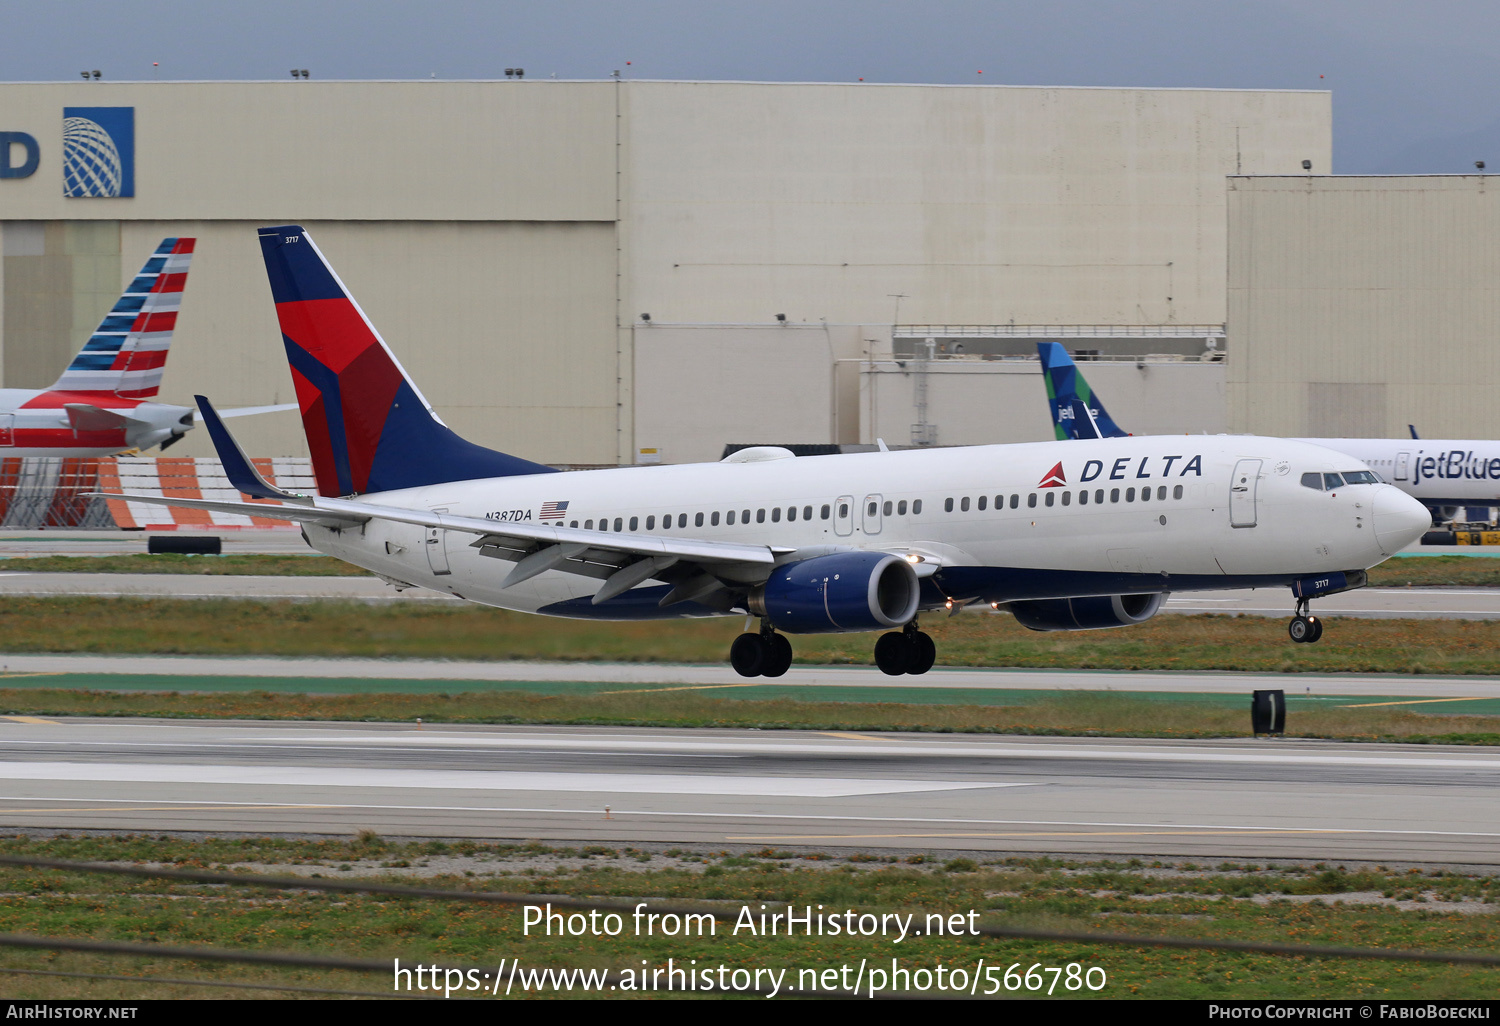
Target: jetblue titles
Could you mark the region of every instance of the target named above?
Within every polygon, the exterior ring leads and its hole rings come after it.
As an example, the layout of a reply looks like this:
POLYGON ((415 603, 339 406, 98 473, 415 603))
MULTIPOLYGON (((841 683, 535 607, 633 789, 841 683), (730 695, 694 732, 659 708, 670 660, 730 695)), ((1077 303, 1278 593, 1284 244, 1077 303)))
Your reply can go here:
POLYGON ((1474 451, 1454 450, 1434 456, 1423 456, 1420 451, 1413 463, 1413 485, 1425 479, 1453 479, 1500 480, 1500 457, 1490 459, 1476 458, 1474 451))

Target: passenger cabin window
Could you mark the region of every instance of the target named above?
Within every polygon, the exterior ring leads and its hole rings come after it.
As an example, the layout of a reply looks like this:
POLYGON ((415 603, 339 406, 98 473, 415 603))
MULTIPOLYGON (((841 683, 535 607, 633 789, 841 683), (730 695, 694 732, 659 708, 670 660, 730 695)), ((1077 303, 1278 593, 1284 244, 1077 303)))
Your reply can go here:
POLYGON ((883 515, 888 516, 892 515, 893 509, 893 503, 890 499, 883 502, 883 515))
POLYGON ((778 523, 781 519, 781 507, 776 507, 771 510, 771 519, 773 523, 778 523))
POLYGON ((591 519, 585 522, 585 529, 592 530, 595 522, 591 519))
POLYGON ((736 511, 730 510, 727 514, 727 524, 731 526, 735 525, 736 521, 736 511))
POLYGON ((1035 508, 1037 505, 1037 497, 1036 493, 1029 493, 1027 500, 1027 504, 1028 508, 1035 508))
POLYGON ((915 515, 919 515, 922 511, 922 499, 918 499, 913 501, 912 506, 912 513, 915 515))
POLYGON ((821 519, 828 520, 831 514, 831 509, 829 504, 823 504, 821 508, 821 519))
POLYGON ((1131 502, 1135 501, 1135 495, 1136 491, 1134 487, 1131 487, 1126 489, 1125 502, 1131 502))
POLYGON ((966 512, 970 509, 970 498, 966 496, 960 500, 960 510, 966 512))
POLYGON ((1165 500, 1167 496, 1167 491, 1166 486, 1158 486, 1157 493, 1157 500, 1165 500))
POLYGON ((656 525, 656 518, 654 514, 647 517, 646 524, 646 530, 654 530, 656 525))
POLYGON ((638 530, 639 522, 639 518, 636 516, 631 516, 629 523, 629 529, 632 533, 638 530))
POLYGON ((623 519, 618 517, 614 519, 614 531, 617 533, 621 532, 623 528, 623 519))
POLYGON ((981 495, 977 501, 977 506, 978 510, 982 511, 986 510, 988 497, 981 495))
POLYGON ((1120 489, 1116 488, 1112 488, 1110 491, 1110 503, 1116 503, 1120 501, 1120 489))
POLYGON ((945 503, 944 506, 945 512, 952 512, 954 508, 954 500, 950 497, 945 499, 945 503))
POLYGON ((696 527, 700 527, 704 526, 704 515, 701 511, 695 514, 694 524, 696 527))
POLYGON ((678 528, 684 528, 687 526, 687 513, 678 514, 678 528))
POLYGON ((1173 493, 1173 499, 1181 499, 1183 496, 1183 487, 1181 484, 1174 486, 1173 493))
POLYGON ((1012 509, 1017 509, 1019 505, 1019 501, 1020 497, 1019 494, 1012 494, 1010 498, 1009 507, 1012 509))
POLYGON ((744 509, 741 513, 741 524, 750 524, 750 509, 744 509))
POLYGON ((1104 489, 1097 489, 1094 494, 1094 502, 1101 505, 1104 501, 1104 489))
POLYGON ((766 512, 764 508, 756 510, 756 523, 764 523, 765 521, 766 512))
POLYGON ((718 526, 720 521, 720 513, 717 511, 713 511, 710 518, 711 526, 718 526))
POLYGON ((794 506, 787 508, 787 518, 788 522, 797 520, 797 508, 794 506))
POLYGON ((803 520, 812 520, 812 506, 808 505, 803 507, 803 520))
POLYGON ((907 500, 899 500, 897 507, 898 515, 906 516, 908 505, 907 500))
POLYGON ((1055 493, 1050 491, 1046 493, 1045 504, 1048 507, 1052 507, 1055 502, 1055 493))
POLYGON ((868 504, 867 515, 872 518, 876 515, 878 506, 876 502, 873 501, 868 504))
POLYGON ((841 519, 849 516, 849 505, 846 503, 841 503, 839 509, 839 516, 841 519))

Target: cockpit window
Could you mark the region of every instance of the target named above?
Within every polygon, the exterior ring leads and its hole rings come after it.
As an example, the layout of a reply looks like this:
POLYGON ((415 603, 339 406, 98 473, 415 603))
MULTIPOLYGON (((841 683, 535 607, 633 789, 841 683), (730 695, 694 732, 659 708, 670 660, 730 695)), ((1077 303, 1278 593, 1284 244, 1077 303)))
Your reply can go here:
POLYGON ((1344 480, 1340 474, 1334 473, 1327 473, 1323 474, 1325 490, 1333 490, 1343 486, 1344 480))
POLYGON ((1375 484, 1380 483, 1378 476, 1372 472, 1368 471, 1354 471, 1352 472, 1345 472, 1343 476, 1346 483, 1351 485, 1358 484, 1375 484))
POLYGON ((1323 490, 1323 475, 1319 473, 1304 473, 1301 477, 1301 482, 1302 486, 1317 490, 1323 490))

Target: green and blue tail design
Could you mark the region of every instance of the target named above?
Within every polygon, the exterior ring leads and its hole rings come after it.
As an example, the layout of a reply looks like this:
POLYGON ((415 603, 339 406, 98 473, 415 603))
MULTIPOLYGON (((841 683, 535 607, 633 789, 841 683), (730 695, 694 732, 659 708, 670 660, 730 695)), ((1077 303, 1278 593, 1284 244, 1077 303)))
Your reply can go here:
POLYGON ((1055 342, 1038 342, 1038 348, 1057 440, 1110 437, 1125 437, 1130 434, 1116 425, 1079 371, 1063 345, 1055 342))

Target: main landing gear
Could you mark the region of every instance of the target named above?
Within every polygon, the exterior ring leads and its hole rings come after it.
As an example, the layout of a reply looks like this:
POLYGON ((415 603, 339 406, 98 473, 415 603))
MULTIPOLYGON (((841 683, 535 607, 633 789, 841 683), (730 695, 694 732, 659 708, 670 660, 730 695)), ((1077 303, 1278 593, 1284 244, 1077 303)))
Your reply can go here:
POLYGON ((929 635, 919 630, 915 618, 900 632, 892 632, 882 635, 875 644, 874 657, 879 670, 889 675, 918 675, 926 673, 934 664, 936 652, 935 644, 929 635))
POLYGON ((786 673, 792 663, 793 653, 790 643, 784 635, 776 633, 768 622, 764 621, 760 633, 743 633, 734 640, 730 652, 730 662, 736 672, 745 677, 778 677, 786 673))
POLYGON ((1297 600, 1296 612, 1288 627, 1288 631, 1292 641, 1298 643, 1315 643, 1321 638, 1323 631, 1323 623, 1309 613, 1309 601, 1303 598, 1297 600))
MULTIPOLYGON (((737 674, 746 677, 778 677, 786 673, 791 664, 793 656, 791 645, 785 636, 777 633, 769 623, 763 621, 759 633, 747 632, 739 635, 731 645, 730 661, 737 674)), ((914 619, 902 631, 883 634, 875 644, 874 655, 877 666, 887 675, 924 674, 934 665, 936 653, 935 644, 930 636, 919 630, 914 619)))

